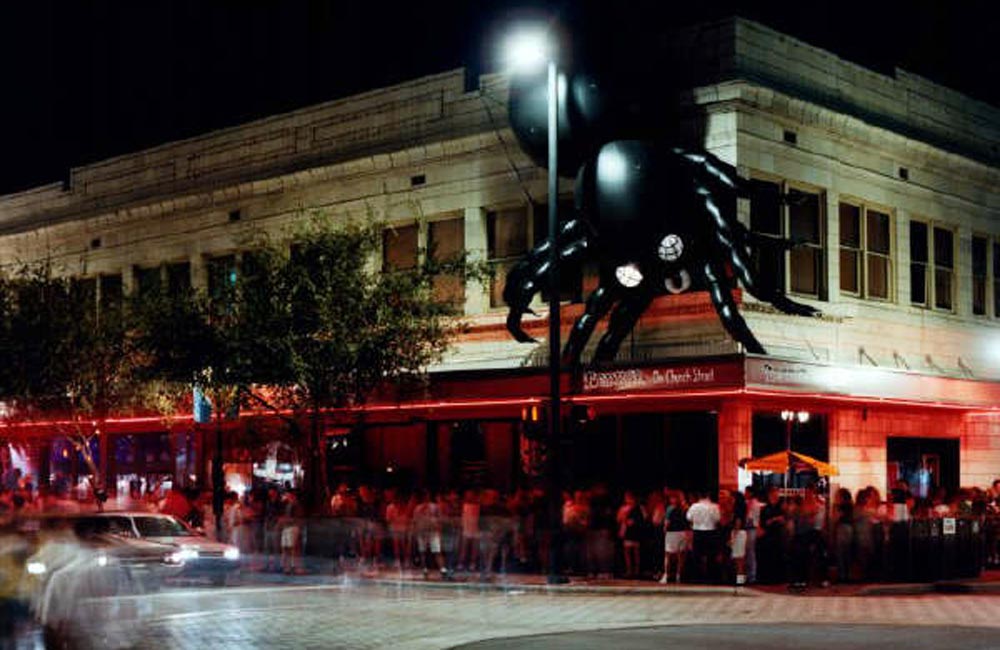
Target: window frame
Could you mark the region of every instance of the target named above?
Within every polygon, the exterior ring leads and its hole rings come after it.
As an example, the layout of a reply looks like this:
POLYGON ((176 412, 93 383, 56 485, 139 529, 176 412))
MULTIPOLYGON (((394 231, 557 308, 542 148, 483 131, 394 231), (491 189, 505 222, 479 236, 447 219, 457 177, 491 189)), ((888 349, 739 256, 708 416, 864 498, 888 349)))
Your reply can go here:
POLYGON ((842 270, 838 265, 838 280, 837 284, 840 295, 866 301, 891 304, 896 302, 898 297, 898 285, 896 275, 896 259, 898 252, 895 211, 887 206, 850 195, 840 195, 837 200, 838 230, 837 253, 839 262, 844 251, 851 251, 858 255, 855 268, 858 288, 856 292, 843 289, 841 284, 842 270), (858 209, 858 248, 844 246, 840 237, 840 205, 847 205, 858 209), (869 234, 869 212, 885 215, 888 223, 888 254, 870 249, 869 234), (872 257, 884 260, 887 266, 886 275, 887 289, 885 297, 873 295, 871 289, 871 276, 869 262, 872 257))
POLYGON ((994 242, 994 238, 981 232, 973 232, 970 241, 970 287, 971 291, 970 314, 975 318, 987 318, 991 317, 990 306, 992 296, 991 285, 992 266, 991 261, 991 252, 994 242), (985 243, 983 276, 977 276, 975 265, 975 242, 978 238, 985 243), (976 283, 977 277, 981 277, 983 290, 983 313, 976 313, 975 309, 976 291, 976 283))
MULTIPOLYGON (((498 311, 508 308, 501 300, 495 304, 493 298, 497 287, 493 284, 506 279, 506 273, 499 272, 502 266, 508 269, 532 251, 535 234, 532 207, 529 203, 519 202, 515 203, 503 203, 483 208, 487 243, 486 250, 486 262, 496 273, 487 285, 487 310, 498 311), (523 253, 501 257, 493 257, 496 246, 496 235, 493 231, 493 224, 497 214, 512 211, 523 210, 525 222, 525 248, 523 253)), ((500 288, 498 295, 502 294, 502 288, 500 288)))
POLYGON ((957 263, 958 257, 957 253, 958 237, 957 227, 946 226, 933 222, 930 234, 932 261, 934 293, 933 300, 935 310, 946 313, 957 313, 957 263), (945 267, 938 264, 936 249, 936 234, 938 230, 949 233, 951 237, 951 267, 945 267), (939 269, 946 270, 949 275, 949 307, 938 307, 937 276, 939 269))
MULTIPOLYGON (((959 295, 958 288, 958 269, 959 237, 958 227, 938 220, 916 216, 910 216, 908 223, 917 222, 923 224, 927 230, 927 260, 922 262, 915 262, 925 266, 925 289, 926 303, 914 303, 911 291, 910 304, 913 308, 945 314, 954 314, 958 313, 957 299, 959 295), (939 267, 950 273, 950 308, 939 307, 936 283, 936 276, 939 268, 935 247, 935 230, 948 231, 951 235, 952 263, 951 267, 939 267)), ((912 240, 910 246, 910 264, 912 269, 912 240)))
MULTIPOLYGON (((828 275, 829 265, 828 241, 829 237, 827 195, 827 190, 822 187, 762 172, 751 171, 750 180, 778 185, 780 196, 785 197, 793 192, 816 195, 818 204, 819 244, 807 243, 804 248, 813 249, 818 257, 816 273, 817 283, 817 293, 802 292, 792 289, 792 250, 783 250, 782 261, 782 289, 787 295, 820 301, 827 301, 829 297, 828 275)), ((770 233, 754 231, 758 235, 775 239, 788 238, 791 233, 791 204, 782 201, 779 205, 779 225, 781 233, 777 235, 770 233)), ((752 196, 747 202, 752 204, 752 196)), ((752 221, 748 226, 753 227, 752 221)))
MULTIPOLYGON (((465 236, 466 228, 464 211, 459 210, 436 214, 426 219, 425 226, 426 255, 429 262, 446 263, 457 261, 465 252, 465 236), (432 234, 436 223, 458 222, 460 240, 457 257, 449 256, 442 260, 435 259, 437 256, 432 234)), ((467 296, 467 283, 463 274, 450 274, 435 277, 432 282, 436 300, 453 303, 454 307, 460 311, 464 309, 467 296), (447 291, 447 283, 453 280, 457 282, 454 299, 449 301, 446 296, 438 295, 447 291)), ((419 256, 419 230, 418 232, 418 258, 419 256)))

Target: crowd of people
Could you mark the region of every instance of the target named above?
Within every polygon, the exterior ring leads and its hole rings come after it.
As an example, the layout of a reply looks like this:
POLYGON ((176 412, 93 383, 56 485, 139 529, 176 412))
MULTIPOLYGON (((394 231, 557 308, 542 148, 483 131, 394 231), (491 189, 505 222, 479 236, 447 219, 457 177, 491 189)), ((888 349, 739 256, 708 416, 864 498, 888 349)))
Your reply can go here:
MULTIPOLYGON (((133 506, 174 515, 209 535, 238 546, 250 570, 302 573, 304 552, 333 562, 335 570, 412 569, 449 578, 456 574, 488 576, 507 572, 549 572, 552 556, 560 558, 560 571, 578 576, 724 584, 785 583, 799 585, 888 579, 883 560, 896 549, 910 522, 958 517, 982 522, 984 563, 1000 566, 1000 483, 999 479, 988 489, 964 489, 951 494, 941 489, 928 498, 917 498, 902 480, 885 497, 871 486, 854 493, 837 489, 829 504, 823 493, 811 488, 789 491, 770 488, 691 493, 669 488, 641 493, 627 490, 616 494, 602 484, 563 493, 561 507, 552 508, 543 490, 524 488, 505 493, 490 488, 438 491, 339 485, 329 500, 307 518, 299 494, 287 485, 265 485, 241 494, 227 492, 220 531, 216 528, 210 491, 172 489, 133 495, 133 506), (552 516, 561 516, 561 536, 553 537, 552 516)), ((0 518, 24 510, 57 508, 54 494, 36 489, 26 477, 5 480, 0 488, 0 518)))

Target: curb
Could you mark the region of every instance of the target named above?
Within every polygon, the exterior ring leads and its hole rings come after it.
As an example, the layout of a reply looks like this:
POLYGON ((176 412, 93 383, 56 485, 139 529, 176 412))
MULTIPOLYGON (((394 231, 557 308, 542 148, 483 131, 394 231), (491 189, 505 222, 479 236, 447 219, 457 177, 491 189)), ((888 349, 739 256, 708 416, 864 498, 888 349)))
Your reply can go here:
POLYGON ((560 594, 623 595, 649 597, 703 596, 756 597, 762 594, 753 588, 728 586, 693 585, 689 587, 653 586, 618 586, 577 584, 553 585, 534 583, 465 581, 426 581, 406 579, 371 578, 359 578, 357 583, 390 587, 410 587, 420 589, 493 591, 508 593, 530 592, 537 593, 560 594))
POLYGON ((940 581, 931 583, 884 584, 865 587, 859 590, 857 596, 889 596, 912 595, 941 594, 1000 594, 1000 582, 974 582, 940 581))

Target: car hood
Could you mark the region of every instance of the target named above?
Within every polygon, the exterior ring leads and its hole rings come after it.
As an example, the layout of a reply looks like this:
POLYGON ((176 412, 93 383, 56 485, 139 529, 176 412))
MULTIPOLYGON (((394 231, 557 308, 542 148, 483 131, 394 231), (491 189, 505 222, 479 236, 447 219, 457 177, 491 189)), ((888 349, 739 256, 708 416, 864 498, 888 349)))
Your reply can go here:
POLYGON ((166 544, 175 547, 182 547, 196 550, 200 553, 223 553, 230 545, 214 541, 206 538, 200 537, 178 536, 180 537, 147 537, 143 539, 160 544, 166 544))

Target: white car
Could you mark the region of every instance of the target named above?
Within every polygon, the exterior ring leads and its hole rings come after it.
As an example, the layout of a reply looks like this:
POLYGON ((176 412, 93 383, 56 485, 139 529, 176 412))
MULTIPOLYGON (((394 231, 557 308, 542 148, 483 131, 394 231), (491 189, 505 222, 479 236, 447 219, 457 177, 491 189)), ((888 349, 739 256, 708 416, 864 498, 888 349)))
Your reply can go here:
POLYGON ((211 540, 172 515, 141 512, 103 512, 88 516, 109 521, 108 533, 166 545, 174 549, 165 556, 166 561, 180 567, 179 576, 208 576, 217 584, 224 584, 227 575, 240 568, 240 555, 237 547, 211 540))

